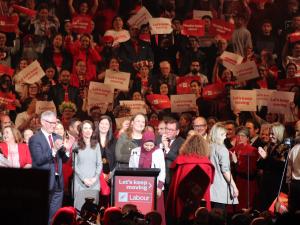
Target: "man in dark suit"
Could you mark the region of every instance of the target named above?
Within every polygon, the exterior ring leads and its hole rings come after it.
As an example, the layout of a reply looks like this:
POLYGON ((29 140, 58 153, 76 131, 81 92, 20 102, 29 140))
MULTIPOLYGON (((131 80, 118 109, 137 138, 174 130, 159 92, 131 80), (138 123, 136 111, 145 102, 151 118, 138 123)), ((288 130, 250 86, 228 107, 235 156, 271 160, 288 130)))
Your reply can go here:
POLYGON ((179 150, 184 141, 183 137, 178 136, 179 132, 179 124, 177 120, 173 119, 169 119, 167 122, 166 126, 166 130, 165 134, 162 135, 161 141, 162 145, 162 148, 165 154, 166 170, 166 174, 165 189, 164 194, 165 192, 165 197, 167 197, 169 186, 171 182, 170 166, 174 160, 175 160, 179 153, 179 150))
POLYGON ((245 128, 246 126, 249 130, 250 134, 250 143, 253 147, 257 148, 260 147, 264 147, 265 145, 258 135, 260 131, 260 125, 255 121, 251 119, 248 119, 245 124, 245 128))
POLYGON ((57 122, 57 118, 55 113, 50 111, 46 111, 41 114, 41 124, 42 126, 40 130, 30 138, 29 142, 29 146, 31 154, 32 160, 32 168, 47 170, 49 171, 49 225, 51 222, 51 220, 56 211, 62 206, 63 194, 63 184, 62 163, 68 160, 69 152, 64 150, 70 150, 72 145, 66 140, 63 142, 62 137, 53 133, 57 122))

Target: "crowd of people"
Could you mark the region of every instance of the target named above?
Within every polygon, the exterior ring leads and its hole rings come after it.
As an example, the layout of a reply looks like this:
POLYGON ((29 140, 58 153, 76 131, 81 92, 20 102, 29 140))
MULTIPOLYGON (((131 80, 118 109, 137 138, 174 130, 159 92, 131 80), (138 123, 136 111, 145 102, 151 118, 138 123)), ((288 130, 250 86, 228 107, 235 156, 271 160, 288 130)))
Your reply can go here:
MULTIPOLYGON (((76 216, 90 198, 98 211, 102 206, 105 210, 100 220, 104 224, 124 224, 137 223, 136 217, 149 224, 224 224, 228 220, 232 224, 250 224, 259 216, 261 224, 272 224, 279 209, 270 207, 274 201, 282 208, 281 192, 288 194, 288 204, 286 208, 296 219, 300 204, 300 163, 299 159, 300 117, 300 4, 298 0, 175 0, 88 0, 49 1, 37 0, 0 0, 0 150, 0 166, 19 168, 33 168, 50 170, 49 185, 49 224, 56 224, 61 212, 76 216), (142 218, 135 206, 122 210, 111 205, 110 193, 111 183, 115 168, 159 168, 157 188, 157 210, 142 218), (232 106, 231 90, 254 90, 252 89, 283 91, 294 94, 283 111, 276 112, 267 104, 258 104, 255 111, 244 111, 232 106), (112 87, 106 98, 93 105, 89 88, 91 84, 107 84, 107 78, 111 73, 122 74, 129 73, 130 78, 127 90, 112 87), (254 62, 258 71, 258 77, 240 81, 234 71, 224 63, 224 52, 233 53, 243 58, 241 63, 254 62), (183 98, 185 94, 192 94, 196 103, 187 110, 175 113, 171 104, 157 104, 176 95, 183 98), (202 34, 194 36, 183 33, 184 21, 195 19, 196 12, 201 13, 204 30, 202 34), (146 18, 169 18, 172 30, 156 35, 146 18), (212 32, 216 20, 232 28, 228 35, 212 32), (22 78, 33 64, 41 67, 35 77, 22 78), (139 112, 128 104, 121 104, 122 101, 142 101, 143 105, 139 112), (131 22, 144 9, 148 11, 141 24, 131 22), (38 110, 44 102, 44 111, 38 110), (85 25, 78 28, 78 22, 85 25)), ((277 217, 276 223, 280 223, 283 217, 277 217)))

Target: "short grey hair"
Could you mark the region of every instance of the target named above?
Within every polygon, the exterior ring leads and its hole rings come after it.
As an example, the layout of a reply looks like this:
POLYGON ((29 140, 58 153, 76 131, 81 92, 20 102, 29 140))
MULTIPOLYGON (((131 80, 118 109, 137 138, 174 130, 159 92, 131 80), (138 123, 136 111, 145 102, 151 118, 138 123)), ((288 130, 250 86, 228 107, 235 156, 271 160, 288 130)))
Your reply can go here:
POLYGON ((57 114, 55 112, 51 111, 47 110, 49 111, 44 111, 41 115, 41 120, 44 120, 50 117, 57 117, 57 114))

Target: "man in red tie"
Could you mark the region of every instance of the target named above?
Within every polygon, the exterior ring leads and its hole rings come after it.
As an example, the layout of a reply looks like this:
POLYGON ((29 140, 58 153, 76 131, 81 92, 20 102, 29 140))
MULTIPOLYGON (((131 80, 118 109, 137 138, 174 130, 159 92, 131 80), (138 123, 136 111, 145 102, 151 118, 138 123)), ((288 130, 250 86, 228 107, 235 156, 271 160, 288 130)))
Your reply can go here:
POLYGON ((41 123, 42 127, 37 133, 30 138, 29 142, 29 146, 31 154, 32 160, 32 168, 40 169, 49 170, 49 220, 48 224, 50 224, 53 216, 58 209, 62 206, 63 194, 63 184, 62 163, 68 160, 69 154, 72 144, 67 140, 62 141, 62 137, 54 133, 53 133, 57 122, 57 118, 55 113, 51 111, 46 111, 41 114, 41 123))

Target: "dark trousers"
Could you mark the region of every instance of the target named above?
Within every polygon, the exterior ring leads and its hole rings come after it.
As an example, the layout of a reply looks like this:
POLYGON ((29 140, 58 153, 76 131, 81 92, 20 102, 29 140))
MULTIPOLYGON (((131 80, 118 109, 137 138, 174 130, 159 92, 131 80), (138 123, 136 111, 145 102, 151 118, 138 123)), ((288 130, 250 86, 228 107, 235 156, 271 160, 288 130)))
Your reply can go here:
POLYGON ((63 190, 61 187, 61 186, 58 175, 55 179, 55 186, 53 190, 49 192, 49 217, 48 224, 50 225, 52 221, 53 217, 58 209, 62 206, 63 196, 63 190))
POLYGON ((288 201, 288 205, 289 211, 294 212, 298 210, 300 210, 300 180, 292 180, 290 186, 289 197, 288 201))

